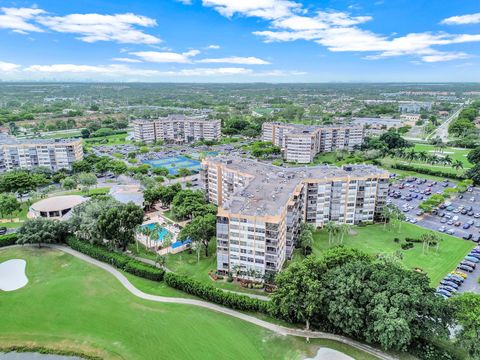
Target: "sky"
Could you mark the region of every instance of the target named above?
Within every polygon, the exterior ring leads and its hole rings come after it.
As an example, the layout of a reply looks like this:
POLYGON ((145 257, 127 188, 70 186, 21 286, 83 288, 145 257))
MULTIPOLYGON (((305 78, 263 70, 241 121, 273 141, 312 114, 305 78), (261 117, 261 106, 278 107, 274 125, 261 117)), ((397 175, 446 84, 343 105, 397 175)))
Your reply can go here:
POLYGON ((480 0, 327 0, 323 1, 279 0, 72 0, 0 1, 0 80, 9 81, 210 82, 463 82, 480 81, 480 0))

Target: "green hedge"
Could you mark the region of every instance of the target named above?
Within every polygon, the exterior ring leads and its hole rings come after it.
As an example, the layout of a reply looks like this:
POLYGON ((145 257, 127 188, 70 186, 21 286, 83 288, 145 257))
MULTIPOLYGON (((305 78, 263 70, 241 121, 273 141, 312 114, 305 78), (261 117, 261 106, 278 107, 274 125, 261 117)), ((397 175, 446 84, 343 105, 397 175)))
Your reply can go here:
POLYGON ((412 171, 423 174, 440 177, 449 178, 457 180, 464 180, 467 178, 465 175, 453 173, 448 172, 436 169, 432 169, 427 167, 419 167, 406 164, 396 163, 392 165, 393 170, 394 169, 409 171, 412 171))
POLYGON ((10 246, 11 245, 15 245, 18 237, 16 233, 10 233, 12 234, 8 234, 0 236, 0 247, 10 246))
POLYGON ((65 242, 73 249, 105 263, 111 264, 111 265, 134 275, 155 281, 162 281, 164 276, 164 270, 151 265, 145 264, 139 261, 132 259, 126 255, 113 252, 105 248, 87 243, 79 240, 73 236, 68 236, 65 242))
POLYGON ((269 314, 269 302, 251 298, 247 296, 229 292, 225 292, 211 285, 202 283, 196 280, 183 276, 172 273, 166 273, 164 279, 167 285, 176 289, 181 290, 189 294, 197 296, 205 300, 234 309, 244 311, 263 312, 261 313, 269 314))

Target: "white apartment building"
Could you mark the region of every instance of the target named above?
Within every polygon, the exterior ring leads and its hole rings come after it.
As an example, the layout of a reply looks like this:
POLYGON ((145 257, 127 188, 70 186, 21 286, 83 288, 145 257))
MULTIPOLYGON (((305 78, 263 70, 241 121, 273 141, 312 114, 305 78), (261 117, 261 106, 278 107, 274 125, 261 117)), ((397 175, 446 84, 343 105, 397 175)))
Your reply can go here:
POLYGON ((322 166, 298 168, 283 168, 243 158, 214 157, 206 159, 202 162, 202 178, 208 200, 218 205, 217 222, 217 270, 222 273, 234 272, 239 268, 245 273, 249 270, 254 270, 259 274, 280 271, 285 260, 291 257, 302 223, 307 222, 319 228, 329 221, 340 223, 355 224, 372 222, 379 217, 387 198, 389 173, 374 166, 354 165, 342 167, 322 166))
POLYGON ((354 150, 355 146, 359 146, 363 143, 364 135, 364 131, 362 126, 353 125, 347 126, 311 126, 295 124, 288 124, 267 122, 262 125, 262 140, 270 142, 282 149, 285 161, 300 163, 311 163, 318 152, 329 152, 337 150, 346 150, 350 151, 354 150))
POLYGON ((221 124, 220 120, 208 120, 203 117, 189 117, 182 115, 170 115, 170 116, 153 120, 145 120, 139 119, 133 121, 134 133, 134 137, 135 141, 150 143, 160 140, 170 142, 192 142, 202 140, 218 140, 221 135, 221 124))
POLYGON ((72 163, 83 159, 83 147, 80 139, 30 139, 20 140, 0 133, 0 172, 18 169, 31 169, 37 167, 45 167, 55 171, 62 169, 71 169, 72 163))

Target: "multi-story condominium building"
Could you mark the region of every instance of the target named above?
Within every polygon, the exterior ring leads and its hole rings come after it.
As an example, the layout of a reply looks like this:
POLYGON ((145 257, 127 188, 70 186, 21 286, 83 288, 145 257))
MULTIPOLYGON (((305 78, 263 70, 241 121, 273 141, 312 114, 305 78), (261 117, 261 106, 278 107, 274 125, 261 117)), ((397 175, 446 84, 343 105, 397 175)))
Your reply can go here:
POLYGON ((73 162, 83 159, 83 147, 80 139, 29 139, 21 140, 10 137, 4 134, 0 134, 0 172, 16 169, 31 169, 35 167, 45 167, 53 170, 66 169, 70 169, 73 162))
POLYGON ((263 141, 271 142, 282 149, 285 161, 300 163, 310 163, 318 152, 328 152, 338 150, 347 150, 352 151, 354 147, 362 144, 364 137, 364 130, 362 126, 352 125, 347 126, 343 125, 339 126, 311 126, 296 124, 289 124, 268 122, 262 124, 262 137, 263 141))
POLYGON ((258 162, 254 160, 242 158, 213 157, 205 159, 202 163, 202 179, 208 200, 218 205, 217 222, 217 270, 222 273, 235 272, 240 268, 244 274, 253 269, 259 274, 280 271, 285 260, 291 257, 302 223, 310 223, 319 228, 329 221, 338 223, 355 224, 372 222, 379 217, 387 197, 389 173, 374 166, 360 165, 353 165, 342 168, 327 166, 284 168, 258 162))
POLYGON ((150 143, 160 140, 171 142, 192 142, 202 140, 218 140, 221 135, 221 124, 220 120, 208 120, 203 117, 189 117, 182 115, 170 115, 170 116, 153 120, 137 120, 133 121, 134 131, 134 139, 141 142, 150 143))

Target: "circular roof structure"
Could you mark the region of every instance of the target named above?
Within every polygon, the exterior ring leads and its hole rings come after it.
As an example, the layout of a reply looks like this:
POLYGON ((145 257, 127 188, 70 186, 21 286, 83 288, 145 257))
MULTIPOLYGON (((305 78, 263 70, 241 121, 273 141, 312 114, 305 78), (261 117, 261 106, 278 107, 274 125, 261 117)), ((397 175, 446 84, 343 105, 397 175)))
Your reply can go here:
POLYGON ((38 212, 47 212, 60 211, 73 208, 79 205, 87 200, 85 197, 77 195, 68 195, 64 196, 59 196, 47 198, 39 201, 31 205, 31 209, 38 212))

